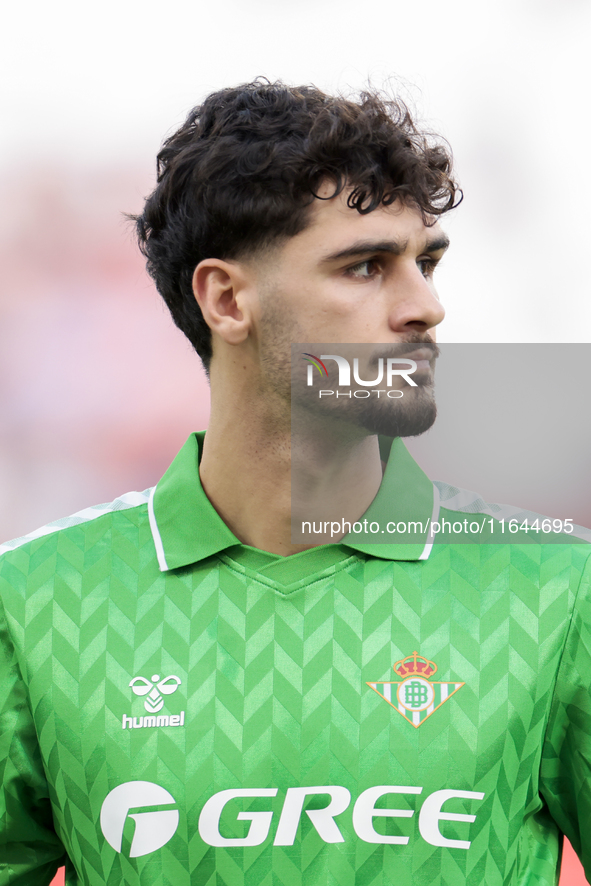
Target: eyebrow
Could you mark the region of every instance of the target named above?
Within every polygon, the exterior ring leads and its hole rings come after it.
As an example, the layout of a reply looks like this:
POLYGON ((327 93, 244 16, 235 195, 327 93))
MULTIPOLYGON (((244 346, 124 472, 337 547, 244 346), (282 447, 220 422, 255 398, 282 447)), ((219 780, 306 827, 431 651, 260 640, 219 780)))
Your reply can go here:
MULTIPOLYGON (((363 240, 355 242, 349 247, 322 257, 322 263, 327 263, 373 253, 383 253, 395 255, 402 255, 407 247, 409 241, 384 240, 380 241, 370 240, 363 240)), ((447 249, 450 243, 449 239, 445 234, 441 234, 426 243, 423 251, 430 253, 447 249)))

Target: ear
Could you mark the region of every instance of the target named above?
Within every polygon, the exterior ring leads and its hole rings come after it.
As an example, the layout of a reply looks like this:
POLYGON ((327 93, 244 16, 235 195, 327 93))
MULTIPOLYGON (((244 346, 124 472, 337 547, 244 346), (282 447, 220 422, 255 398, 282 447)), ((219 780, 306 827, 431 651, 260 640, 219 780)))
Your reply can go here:
POLYGON ((229 344, 234 345, 242 343, 248 336, 251 326, 251 315, 249 301, 246 294, 248 280, 240 264, 212 258, 202 260, 195 269, 192 282, 193 291, 204 318, 211 331, 229 344))

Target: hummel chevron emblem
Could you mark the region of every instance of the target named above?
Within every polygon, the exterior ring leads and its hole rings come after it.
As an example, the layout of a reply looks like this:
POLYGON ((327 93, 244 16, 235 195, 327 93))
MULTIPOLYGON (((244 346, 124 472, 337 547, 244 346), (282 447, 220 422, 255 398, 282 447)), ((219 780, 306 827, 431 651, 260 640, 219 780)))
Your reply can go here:
POLYGON ((395 708, 407 721, 417 728, 466 683, 462 682, 431 682, 430 678, 437 670, 437 664, 421 656, 415 651, 409 656, 396 662, 393 669, 403 680, 394 682, 367 682, 368 686, 395 708))
POLYGON ((165 695, 169 695, 175 692, 182 681, 176 675, 171 675, 161 680, 159 675, 155 674, 150 680, 140 676, 133 679, 129 684, 135 694, 139 696, 143 696, 149 694, 144 702, 144 706, 147 711, 152 714, 160 711, 164 703, 161 693, 165 695))

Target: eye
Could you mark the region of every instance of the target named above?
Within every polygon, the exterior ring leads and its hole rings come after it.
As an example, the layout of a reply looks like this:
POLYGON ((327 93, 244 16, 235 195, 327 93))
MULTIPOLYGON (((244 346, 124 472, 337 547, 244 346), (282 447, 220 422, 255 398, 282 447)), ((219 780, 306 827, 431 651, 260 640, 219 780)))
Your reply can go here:
POLYGON ((432 277, 435 270, 440 260, 430 257, 426 257, 424 258, 419 258, 416 263, 420 270, 422 275, 427 278, 432 277))
POLYGON ((367 259, 347 269, 346 274, 353 277, 363 279, 370 279, 377 275, 380 269, 379 261, 376 259, 367 259))

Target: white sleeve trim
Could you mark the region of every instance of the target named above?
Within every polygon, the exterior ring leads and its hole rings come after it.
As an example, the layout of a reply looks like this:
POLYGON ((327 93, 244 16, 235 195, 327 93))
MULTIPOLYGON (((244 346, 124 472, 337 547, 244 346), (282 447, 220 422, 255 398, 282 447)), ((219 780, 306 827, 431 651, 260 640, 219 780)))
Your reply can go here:
MULTIPOLYGON (((521 523, 532 524, 535 520, 552 519, 551 517, 510 505, 486 502, 479 494, 472 491, 462 489, 438 481, 434 481, 440 492, 442 506, 450 510, 470 514, 487 514, 499 520, 515 520, 521 523)), ((572 532, 563 534, 586 541, 591 543, 591 530, 574 523, 572 532)))
POLYGON ((13 550, 31 541, 58 531, 91 521, 111 512, 133 508, 145 504, 148 500, 152 489, 150 488, 142 492, 133 491, 124 494, 109 503, 88 507, 69 516, 51 522, 27 534, 0 545, 0 555, 13 550))

